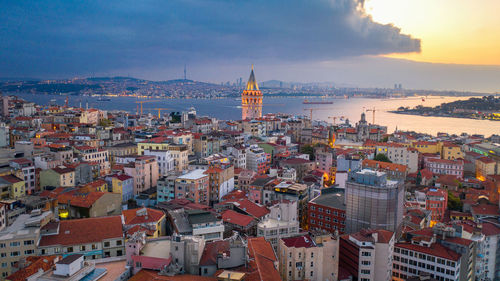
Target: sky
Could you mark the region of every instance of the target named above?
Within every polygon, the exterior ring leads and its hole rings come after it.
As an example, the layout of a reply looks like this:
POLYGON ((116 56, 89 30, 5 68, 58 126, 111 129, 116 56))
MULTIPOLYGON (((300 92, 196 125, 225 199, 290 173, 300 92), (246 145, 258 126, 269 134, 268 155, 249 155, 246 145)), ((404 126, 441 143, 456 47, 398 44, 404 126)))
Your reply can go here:
POLYGON ((231 81, 248 76, 250 65, 254 64, 257 77, 260 81, 272 79, 302 82, 328 81, 343 85, 367 87, 390 87, 399 82, 406 88, 423 89, 443 89, 497 92, 500 87, 500 18, 494 14, 500 7, 500 0, 471 1, 467 0, 189 0, 119 0, 79 0, 5 0, 0 2, 0 77, 57 78, 124 75, 154 80, 180 79, 186 64, 189 79, 212 82, 231 81))

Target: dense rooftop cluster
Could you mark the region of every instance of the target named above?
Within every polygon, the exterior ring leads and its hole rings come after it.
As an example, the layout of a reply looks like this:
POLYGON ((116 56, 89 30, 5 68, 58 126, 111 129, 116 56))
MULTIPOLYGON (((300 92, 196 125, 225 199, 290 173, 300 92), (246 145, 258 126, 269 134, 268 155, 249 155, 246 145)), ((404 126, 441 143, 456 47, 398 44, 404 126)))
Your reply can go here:
POLYGON ((0 278, 7 280, 194 280, 494 280, 500 279, 500 211, 500 136, 452 135, 441 133, 435 136, 403 131, 387 132, 387 127, 369 123, 364 113, 356 124, 344 123, 334 125, 300 116, 268 114, 258 118, 241 120, 221 120, 197 114, 195 109, 173 115, 135 115, 119 111, 108 112, 100 109, 37 105, 14 97, 0 96, 0 278))

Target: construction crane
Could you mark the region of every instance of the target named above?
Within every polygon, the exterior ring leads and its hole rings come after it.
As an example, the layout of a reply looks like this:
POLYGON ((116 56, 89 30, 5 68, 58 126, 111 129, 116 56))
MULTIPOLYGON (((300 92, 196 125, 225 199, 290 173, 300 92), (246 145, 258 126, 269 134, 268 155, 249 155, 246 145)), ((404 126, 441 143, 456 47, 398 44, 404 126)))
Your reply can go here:
POLYGON ((328 110, 328 108, 305 108, 304 111, 310 111, 310 117, 311 123, 313 119, 312 120, 313 111, 320 110, 328 110))
POLYGON ((343 116, 330 116, 327 118, 332 119, 333 119, 333 125, 337 124, 336 123, 336 119, 342 120, 346 118, 343 116))
POLYGON ((158 100, 144 100, 142 101, 137 101, 134 103, 140 103, 140 113, 142 116, 143 112, 143 103, 154 102, 158 102, 158 100))
POLYGON ((161 119, 161 111, 164 110, 174 110, 171 108, 152 108, 150 109, 145 109, 148 110, 157 110, 158 112, 158 119, 161 119))
POLYGON ((375 107, 372 109, 368 109, 365 111, 371 111, 372 113, 372 124, 375 124, 375 113, 377 110, 376 111, 375 107))

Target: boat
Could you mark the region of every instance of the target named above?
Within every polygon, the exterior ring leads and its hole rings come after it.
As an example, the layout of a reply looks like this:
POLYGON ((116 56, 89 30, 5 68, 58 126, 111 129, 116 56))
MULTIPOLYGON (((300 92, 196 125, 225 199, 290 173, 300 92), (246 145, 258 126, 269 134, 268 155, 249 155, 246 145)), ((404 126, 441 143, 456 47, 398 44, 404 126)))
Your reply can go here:
POLYGON ((106 97, 100 97, 96 100, 99 101, 111 101, 111 99, 106 97))
POLYGON ((304 99, 303 104, 333 104, 333 102, 331 101, 313 101, 305 100, 304 99))

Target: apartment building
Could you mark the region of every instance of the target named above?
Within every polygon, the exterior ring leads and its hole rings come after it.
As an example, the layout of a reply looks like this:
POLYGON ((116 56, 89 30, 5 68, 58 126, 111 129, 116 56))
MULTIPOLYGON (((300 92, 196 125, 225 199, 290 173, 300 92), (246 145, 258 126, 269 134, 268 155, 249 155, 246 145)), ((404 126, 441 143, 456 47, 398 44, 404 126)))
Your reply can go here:
POLYGON ((141 192, 149 189, 156 186, 159 175, 158 163, 155 156, 127 156, 125 157, 117 157, 116 160, 118 164, 124 164, 124 173, 130 176, 134 179, 134 194, 137 195, 141 192))
POLYGON ((401 144, 393 143, 384 143, 376 145, 376 154, 385 154, 389 159, 393 163, 397 164, 406 165, 409 173, 414 173, 418 171, 419 155, 419 151, 415 148, 411 147, 407 147, 401 144))
POLYGON ((9 162, 10 167, 16 170, 20 170, 22 172, 23 178, 25 185, 25 190, 27 194, 32 194, 35 190, 36 186, 35 167, 32 161, 29 160, 25 158, 17 158, 19 159, 14 159, 9 162))
POLYGON ((464 172, 464 160, 454 160, 442 159, 428 158, 424 163, 424 167, 429 170, 434 174, 441 175, 450 175, 454 176, 458 178, 463 178, 464 172))
POLYGON ((174 170, 174 160, 169 150, 144 150, 144 155, 151 156, 155 156, 158 163, 159 171, 159 175, 161 176, 165 176, 170 172, 174 170))
POLYGON ((337 280, 338 276, 339 248, 339 239, 330 235, 320 235, 316 236, 304 235, 293 237, 280 239, 277 253, 279 257, 279 270, 282 280, 307 280, 316 281, 337 280))
POLYGON ((43 227, 40 232, 40 238, 37 250, 37 255, 61 255, 64 257, 74 254, 80 254, 84 255, 85 259, 98 259, 110 257, 116 257, 125 255, 123 228, 121 216, 110 216, 106 217, 102 217, 78 219, 56 221, 48 224, 43 227))
POLYGON ((312 199, 308 204, 307 213, 308 211, 308 223, 309 229, 324 230, 334 234, 337 230, 341 235, 346 231, 346 216, 345 197, 344 190, 330 188, 332 189, 323 189, 320 195, 312 199))
POLYGON ((358 232, 341 236, 339 246, 340 250, 339 263, 339 267, 348 273, 354 280, 367 281, 377 280, 384 281, 391 280, 393 261, 393 254, 395 239, 394 233, 386 230, 363 230, 358 232))
POLYGON ((253 145, 246 149, 246 169, 252 170, 259 174, 265 174, 269 167, 269 164, 267 160, 267 156, 263 149, 257 145, 253 145))
POLYGON ((205 170, 200 169, 196 169, 178 177, 175 180, 175 199, 184 198, 193 200, 193 202, 208 205, 209 175, 205 173, 205 170))
POLYGON ((40 173, 40 186, 43 191, 47 187, 71 187, 75 186, 75 169, 69 168, 63 166, 59 166, 51 169, 43 170, 40 173))
POLYGON ((74 146, 75 152, 77 152, 81 161, 97 163, 99 168, 98 175, 104 175, 109 174, 111 168, 109 160, 109 154, 107 150, 101 149, 95 147, 87 146, 74 146))
POLYGON ((218 203, 225 195, 234 190, 234 166, 228 163, 220 163, 218 164, 211 164, 209 168, 205 172, 209 177, 209 184, 208 193, 209 205, 213 206, 213 204, 218 203))
POLYGON ((32 256, 36 255, 37 243, 40 236, 40 228, 45 226, 53 217, 53 213, 49 211, 43 212, 38 210, 33 212, 30 214, 22 214, 9 226, 0 232, 0 276, 2 280, 13 272, 13 266, 23 258, 28 256, 32 256))
POLYGON ((436 242, 434 237, 429 239, 415 239, 411 242, 399 243, 395 243, 394 252, 393 281, 405 280, 412 276, 416 276, 422 272, 428 273, 430 277, 445 281, 460 280, 460 276, 461 254, 458 253, 436 242))
POLYGON ((271 243, 274 249, 277 250, 280 238, 292 237, 298 235, 299 231, 299 223, 297 215, 297 201, 281 200, 269 208, 269 213, 257 224, 257 236, 261 236, 271 243))

